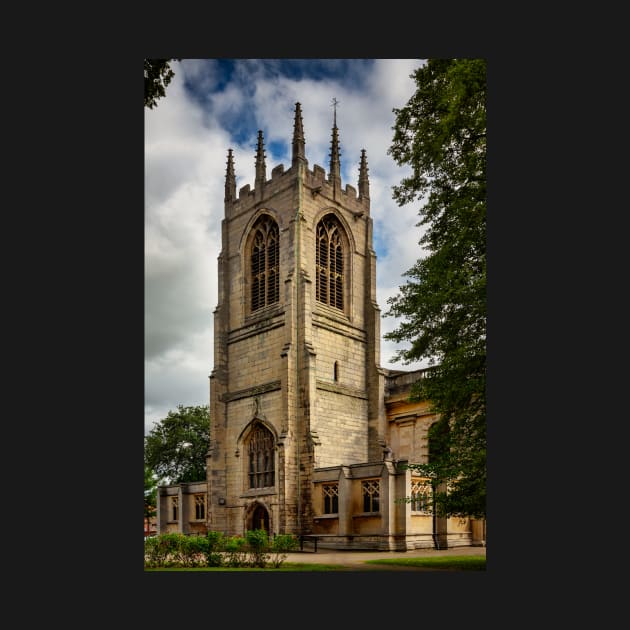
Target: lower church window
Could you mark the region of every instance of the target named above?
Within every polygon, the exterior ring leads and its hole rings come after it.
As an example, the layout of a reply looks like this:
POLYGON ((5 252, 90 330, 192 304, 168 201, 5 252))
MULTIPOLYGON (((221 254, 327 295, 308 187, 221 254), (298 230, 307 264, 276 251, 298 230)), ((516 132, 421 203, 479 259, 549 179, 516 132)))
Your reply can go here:
POLYGON ((179 504, 178 497, 172 497, 171 500, 171 520, 176 521, 178 520, 178 510, 179 504))
POLYGON ((324 514, 334 514, 338 513, 338 484, 327 484, 323 486, 324 508, 324 514))
POLYGON ((379 506, 380 484, 378 480, 362 481, 363 507, 363 512, 379 512, 379 506))
POLYGON ((204 495, 195 495, 195 519, 200 520, 205 519, 205 503, 206 503, 204 495))
POLYGON ((411 487, 411 510, 417 512, 421 512, 426 514, 431 513, 431 488, 429 484, 421 480, 412 480, 411 487))
POLYGON ((257 425, 252 432, 249 442, 248 450, 249 460, 249 489, 275 486, 274 450, 274 442, 272 434, 267 429, 260 425, 257 425))

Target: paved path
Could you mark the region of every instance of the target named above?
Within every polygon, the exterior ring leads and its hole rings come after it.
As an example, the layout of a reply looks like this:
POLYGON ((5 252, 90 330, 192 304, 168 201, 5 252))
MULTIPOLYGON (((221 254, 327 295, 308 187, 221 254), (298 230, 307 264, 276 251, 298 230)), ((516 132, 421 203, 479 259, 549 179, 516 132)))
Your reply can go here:
POLYGON ((318 552, 297 552, 288 554, 285 562, 300 563, 314 563, 343 565, 353 569, 370 570, 419 570, 412 567, 404 567, 389 565, 378 565, 366 564, 365 560, 386 559, 393 558, 397 559, 422 557, 477 555, 486 555, 486 547, 472 546, 470 547, 456 547, 442 550, 430 549, 420 549, 405 551, 341 551, 318 548, 318 552))

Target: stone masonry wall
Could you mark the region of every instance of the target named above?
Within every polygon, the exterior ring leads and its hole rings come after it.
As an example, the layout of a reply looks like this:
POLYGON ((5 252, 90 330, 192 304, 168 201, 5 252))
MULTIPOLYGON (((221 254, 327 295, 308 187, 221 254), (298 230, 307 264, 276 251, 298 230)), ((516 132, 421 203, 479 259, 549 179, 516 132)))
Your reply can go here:
POLYGON ((367 412, 367 399, 338 392, 324 390, 320 387, 317 391, 317 398, 311 426, 317 432, 321 445, 315 448, 315 468, 364 462, 367 458, 367 432, 365 419, 367 412))

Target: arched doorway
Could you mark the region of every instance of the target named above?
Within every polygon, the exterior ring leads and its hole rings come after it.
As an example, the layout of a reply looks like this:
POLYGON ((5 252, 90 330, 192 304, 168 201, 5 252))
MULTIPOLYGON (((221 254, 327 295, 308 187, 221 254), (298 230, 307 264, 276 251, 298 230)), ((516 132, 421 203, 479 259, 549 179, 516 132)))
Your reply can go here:
POLYGON ((259 504, 255 509, 252 515, 251 522, 251 529, 253 530, 260 529, 264 529, 269 535, 269 515, 267 510, 264 506, 259 504))

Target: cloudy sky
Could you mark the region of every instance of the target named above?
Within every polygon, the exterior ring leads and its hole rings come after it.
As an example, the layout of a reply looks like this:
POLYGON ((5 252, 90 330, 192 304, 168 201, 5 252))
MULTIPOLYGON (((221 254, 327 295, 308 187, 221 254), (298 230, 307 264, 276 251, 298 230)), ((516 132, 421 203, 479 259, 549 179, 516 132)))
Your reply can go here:
MULTIPOLYGON (((333 112, 332 99, 336 97, 341 159, 342 188, 348 183, 358 189, 358 170, 361 149, 366 149, 370 181, 371 215, 374 221, 374 244, 377 255, 377 300, 383 315, 387 310, 387 298, 396 294, 406 272, 421 255, 418 202, 400 208, 392 198, 392 188, 409 170, 397 166, 387 152, 392 140, 394 119, 393 108, 404 106, 415 90, 410 74, 424 62, 417 59, 312 59, 188 60, 172 63, 175 75, 155 109, 145 108, 145 433, 179 405, 201 405, 209 403, 208 376, 213 368, 213 312, 217 303, 217 258, 219 254, 227 150, 233 148, 237 186, 254 185, 257 130, 264 131, 267 177, 278 163, 290 167, 295 102, 301 102, 306 156, 311 170, 316 163, 328 171, 333 112)), ((407 365, 392 362, 397 345, 381 341, 381 366, 393 369, 412 369, 426 366, 426 362, 407 365)), ((391 317, 382 317, 381 333, 394 329, 397 321, 391 317)))

